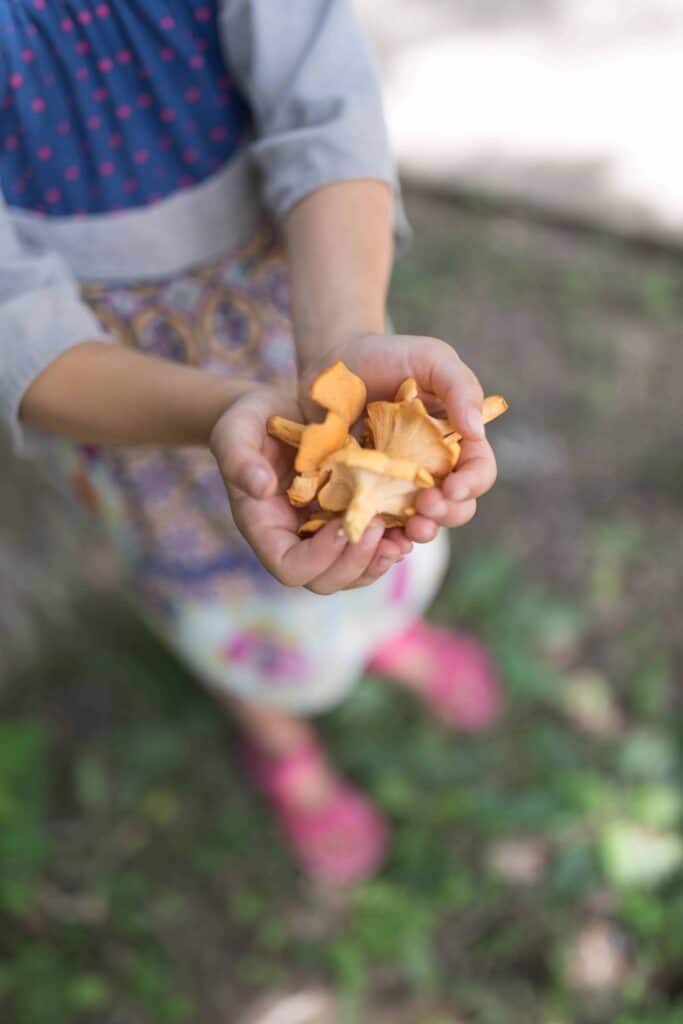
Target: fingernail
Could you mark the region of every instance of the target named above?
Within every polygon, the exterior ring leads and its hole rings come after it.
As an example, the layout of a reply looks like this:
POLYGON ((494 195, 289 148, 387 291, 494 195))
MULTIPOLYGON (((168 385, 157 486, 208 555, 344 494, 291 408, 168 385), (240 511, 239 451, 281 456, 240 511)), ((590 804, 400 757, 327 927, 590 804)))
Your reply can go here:
POLYGON ((378 563, 378 567, 380 571, 385 571, 389 569, 394 563, 396 559, 386 556, 384 556, 379 559, 378 563))
POLYGON ((467 413, 466 420, 466 426, 470 436, 478 438, 484 438, 485 434, 481 410, 476 409, 472 409, 467 413))
POLYGON ((246 470, 245 477, 245 483, 246 489, 253 497, 258 498, 262 497, 266 494, 271 482, 271 474, 264 467, 256 466, 246 470))

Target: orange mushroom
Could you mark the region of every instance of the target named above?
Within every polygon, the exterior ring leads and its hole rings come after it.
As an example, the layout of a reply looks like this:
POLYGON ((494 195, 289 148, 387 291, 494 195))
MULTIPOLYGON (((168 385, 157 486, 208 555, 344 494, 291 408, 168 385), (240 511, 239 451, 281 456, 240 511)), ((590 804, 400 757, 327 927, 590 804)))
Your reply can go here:
POLYGON ((310 390, 311 397, 316 403, 330 412, 336 413, 349 427, 358 420, 364 410, 367 396, 367 389, 361 378, 351 372, 341 361, 337 361, 321 373, 312 384, 310 390))
POLYGON ((352 542, 358 542, 374 516, 386 514, 403 520, 413 510, 417 489, 434 486, 434 477, 414 460, 392 457, 380 451, 349 446, 330 457, 324 467, 330 470, 330 479, 318 494, 318 501, 324 510, 337 512, 345 510, 344 530, 352 542))
POLYGON ((417 462, 436 477, 445 477, 452 468, 451 452, 443 440, 439 430, 430 419, 422 402, 417 397, 394 403, 380 401, 371 403, 368 407, 368 423, 375 448, 393 457, 410 459, 417 462))

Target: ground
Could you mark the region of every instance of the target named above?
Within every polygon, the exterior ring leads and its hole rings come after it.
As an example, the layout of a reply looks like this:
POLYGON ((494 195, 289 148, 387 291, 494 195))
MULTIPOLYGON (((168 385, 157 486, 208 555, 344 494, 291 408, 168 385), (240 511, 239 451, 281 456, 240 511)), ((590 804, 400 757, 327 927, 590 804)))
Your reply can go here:
POLYGON ((683 1019, 683 893, 680 778, 681 698, 674 686, 681 649, 679 614, 683 594, 681 413, 683 268, 673 256, 517 218, 494 208, 471 208, 413 193, 407 200, 417 239, 396 273, 391 304, 398 329, 447 337, 480 374, 487 391, 506 394, 511 412, 490 430, 502 476, 472 525, 454 536, 452 572, 432 616, 480 633, 498 653, 508 696, 508 714, 493 735, 477 738, 452 737, 434 728, 411 703, 370 678, 322 725, 341 765, 372 792, 393 822, 394 854, 383 876, 342 897, 305 884, 284 857, 264 809, 245 787, 232 761, 234 735, 207 699, 115 598, 101 591, 81 599, 76 625, 44 626, 43 654, 9 675, 0 697, 0 1017, 12 1024, 233 1024, 262 994, 314 983, 336 992, 341 1024, 679 1024, 683 1019))

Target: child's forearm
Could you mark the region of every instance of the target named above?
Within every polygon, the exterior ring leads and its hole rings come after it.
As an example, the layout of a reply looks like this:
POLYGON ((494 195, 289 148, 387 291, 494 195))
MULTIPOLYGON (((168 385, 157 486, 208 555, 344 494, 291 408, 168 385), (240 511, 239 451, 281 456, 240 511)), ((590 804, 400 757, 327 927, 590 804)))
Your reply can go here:
POLYGON ((392 193, 387 183, 371 180, 337 182, 311 193, 292 209, 284 223, 290 269, 292 316, 298 353, 302 369, 312 362, 320 362, 327 355, 333 356, 335 347, 353 337, 384 332, 386 299, 393 257, 392 193))
POLYGON ((51 363, 32 383, 25 394, 20 409, 20 419, 26 424, 76 440, 113 445, 206 445, 217 419, 249 385, 245 380, 230 380, 223 376, 137 352, 115 343, 87 341, 70 349, 51 363))

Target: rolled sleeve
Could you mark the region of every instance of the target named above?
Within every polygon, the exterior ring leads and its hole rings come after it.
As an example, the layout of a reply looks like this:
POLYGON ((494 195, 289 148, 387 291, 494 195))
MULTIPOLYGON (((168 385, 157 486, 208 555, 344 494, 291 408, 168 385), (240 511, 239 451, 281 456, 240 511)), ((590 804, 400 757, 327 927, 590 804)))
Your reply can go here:
POLYGON ((74 345, 87 340, 105 337, 96 317, 81 299, 78 283, 60 257, 53 253, 35 251, 21 242, 14 231, 6 208, 0 196, 0 417, 12 435, 17 448, 22 447, 23 433, 19 419, 19 407, 24 394, 32 382, 54 359, 74 345))
MULTIPOLYGON (((386 129, 378 71, 372 50, 358 22, 350 0, 230 0, 222 0, 220 19, 221 36, 229 65, 252 109, 257 136, 252 146, 253 157, 262 175, 264 202, 279 221, 309 192, 339 180, 372 178, 388 182, 399 199, 397 175, 386 129)), ((403 210, 398 199, 395 219, 400 230, 405 228, 403 210)))

